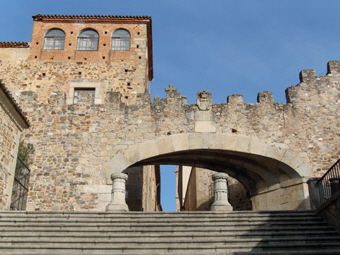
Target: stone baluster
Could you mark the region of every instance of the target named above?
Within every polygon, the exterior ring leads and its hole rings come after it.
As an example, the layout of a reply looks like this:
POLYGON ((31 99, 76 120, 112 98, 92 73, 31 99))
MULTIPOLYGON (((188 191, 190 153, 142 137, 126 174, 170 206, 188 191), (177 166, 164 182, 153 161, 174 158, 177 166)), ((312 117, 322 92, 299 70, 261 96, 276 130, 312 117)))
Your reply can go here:
POLYGON ((212 176, 212 178, 214 181, 214 202, 211 207, 211 211, 231 211, 234 209, 233 208, 228 201, 228 195, 227 182, 228 174, 224 173, 217 173, 212 176))
POLYGON ((121 173, 111 174, 111 178, 113 182, 112 185, 111 201, 106 207, 106 211, 129 211, 128 204, 127 206, 125 198, 126 190, 126 182, 128 178, 127 174, 121 173))

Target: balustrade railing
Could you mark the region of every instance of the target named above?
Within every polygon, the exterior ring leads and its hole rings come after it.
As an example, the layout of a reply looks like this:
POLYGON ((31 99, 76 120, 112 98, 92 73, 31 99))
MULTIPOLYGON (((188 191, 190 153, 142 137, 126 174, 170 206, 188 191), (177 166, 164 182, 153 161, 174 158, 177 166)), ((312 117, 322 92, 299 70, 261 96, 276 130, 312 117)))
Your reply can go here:
POLYGON ((314 206, 318 207, 324 204, 328 200, 333 197, 336 193, 340 195, 338 192, 340 189, 340 159, 315 183, 315 187, 317 190, 318 198, 314 200, 317 201, 317 205, 314 206))

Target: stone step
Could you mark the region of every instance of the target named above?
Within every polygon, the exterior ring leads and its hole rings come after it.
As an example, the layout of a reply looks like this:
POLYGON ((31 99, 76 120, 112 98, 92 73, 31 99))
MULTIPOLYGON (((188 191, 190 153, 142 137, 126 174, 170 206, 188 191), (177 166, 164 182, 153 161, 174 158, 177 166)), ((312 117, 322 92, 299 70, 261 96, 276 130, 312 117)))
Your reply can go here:
POLYGON ((24 254, 28 254, 31 252, 41 252, 38 254, 51 254, 55 253, 64 254, 76 254, 87 252, 95 254, 99 254, 102 252, 113 254, 156 254, 165 253, 172 254, 188 252, 203 251, 207 254, 211 253, 227 251, 229 252, 274 251, 281 251, 281 254, 286 254, 287 251, 311 251, 315 250, 324 252, 321 254, 326 254, 326 251, 330 251, 335 250, 340 251, 340 245, 332 243, 302 244, 273 244, 257 243, 256 245, 252 245, 245 243, 227 244, 216 245, 209 243, 176 243, 166 244, 158 243, 145 243, 132 245, 128 244, 105 243, 95 242, 86 244, 82 243, 50 243, 46 244, 37 242, 24 244, 16 243, 12 243, 8 245, 1 245, 0 248, 3 253, 14 251, 12 250, 20 251, 24 254))
POLYGON ((21 211, 17 212, 9 211, 0 212, 0 218, 7 217, 17 218, 19 214, 21 218, 28 217, 37 217, 41 218, 45 217, 50 218, 64 217, 73 218, 73 217, 80 218, 82 217, 89 218, 139 218, 143 219, 150 218, 154 218, 158 219, 165 218, 198 218, 196 217, 205 218, 213 218, 226 217, 230 218, 251 217, 286 217, 291 216, 299 218, 310 217, 317 217, 314 212, 308 211, 299 212, 295 211, 256 211, 224 212, 201 212, 203 211, 197 212, 129 212, 123 213, 101 212, 44 212, 40 211, 28 212, 21 211))
POLYGON ((340 254, 340 236, 320 218, 310 211, 300 212, 235 212, 225 213, 199 212, 189 213, 185 212, 157 213, 151 213, 131 212, 114 214, 105 212, 101 213, 77 212, 8 212, 0 213, 0 254, 135 254, 242 254, 299 254, 327 254, 340 254))
POLYGON ((131 229, 116 231, 100 230, 91 228, 85 231, 79 231, 79 229, 68 230, 58 229, 47 229, 30 231, 6 230, 3 231, 0 238, 11 237, 19 238, 30 237, 38 237, 42 236, 55 237, 62 237, 66 236, 79 237, 119 237, 131 237, 135 236, 158 237, 208 237, 212 236, 225 237, 246 238, 269 237, 289 237, 293 236, 304 237, 318 237, 337 236, 338 232, 334 230, 330 230, 326 231, 322 230, 300 230, 293 229, 289 231, 274 231, 273 229, 247 230, 240 231, 235 229, 227 231, 212 230, 206 231, 189 230, 175 231, 145 231, 147 230, 137 231, 131 229))
POLYGON ((209 243, 212 245, 235 244, 235 243, 251 245, 252 246, 261 243, 281 244, 285 243, 294 244, 308 244, 317 242, 321 244, 326 243, 336 243, 340 246, 340 236, 324 237, 303 237, 299 236, 293 237, 289 236, 283 237, 274 237, 270 238, 266 237, 252 237, 252 238, 240 236, 188 236, 184 239, 183 236, 162 236, 132 235, 123 237, 107 235, 105 236, 72 236, 74 235, 56 236, 41 235, 39 236, 3 237, 0 238, 0 246, 8 244, 14 244, 25 241, 25 244, 33 244, 38 243, 42 244, 47 243, 59 243, 63 244, 67 243, 71 244, 76 243, 88 244, 89 243, 104 244, 115 243, 120 245, 123 243, 130 246, 137 245, 144 245, 152 243, 155 244, 190 243, 198 243, 196 244, 209 243))
POLYGON ((255 223, 260 224, 264 223, 271 224, 279 223, 286 224, 303 224, 307 223, 324 224, 325 222, 319 218, 308 217, 304 219, 297 219, 292 217, 282 218, 278 218, 246 218, 238 219, 222 218, 218 219, 214 218, 208 219, 197 219, 193 218, 187 219, 122 219, 116 219, 112 218, 108 219, 103 219, 69 218, 22 218, 10 219, 2 218, 0 224, 11 224, 32 223, 36 224, 53 223, 63 224, 64 223, 77 223, 82 224, 80 223, 117 224, 115 223, 126 224, 136 223, 145 224, 167 224, 169 223, 174 224, 186 222, 187 223, 197 223, 199 222, 203 224, 218 223, 229 223, 233 224, 238 223, 255 223))
POLYGON ((39 223, 33 222, 22 222, 16 223, 0 222, 0 229, 17 226, 24 229, 31 228, 43 227, 48 228, 73 228, 71 227, 80 228, 94 227, 101 228, 108 228, 112 227, 117 228, 161 228, 174 230, 175 229, 180 229, 201 228, 213 226, 220 229, 230 229, 255 228, 264 227, 268 226, 276 228, 298 227, 305 227, 312 226, 310 227, 321 226, 319 227, 325 226, 325 222, 257 222, 221 222, 221 221, 213 223, 207 222, 199 222, 199 219, 198 222, 177 222, 171 223, 170 221, 166 223, 148 222, 150 223, 138 222, 125 223, 115 222, 57 222, 43 222, 39 223))

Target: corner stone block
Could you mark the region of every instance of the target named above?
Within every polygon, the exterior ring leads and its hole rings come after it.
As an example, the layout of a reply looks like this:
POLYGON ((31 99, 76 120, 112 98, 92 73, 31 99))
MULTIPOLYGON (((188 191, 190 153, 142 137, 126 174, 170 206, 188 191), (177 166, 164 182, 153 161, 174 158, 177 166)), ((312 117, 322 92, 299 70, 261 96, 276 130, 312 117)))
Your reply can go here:
POLYGON ((294 156, 295 155, 287 151, 281 161, 289 166, 294 169, 296 169, 301 165, 303 164, 303 161, 302 161, 294 156))
POLYGON ((271 158, 275 159, 279 161, 281 161, 281 160, 287 151, 288 150, 284 150, 269 146, 268 145, 268 149, 265 156, 271 158))
POLYGON ((133 164, 133 162, 128 161, 124 154, 120 153, 112 159, 109 163, 112 170, 112 173, 110 174, 116 173, 120 173, 133 164))
POLYGON ((159 155, 158 147, 156 141, 154 140, 150 140, 140 144, 140 156, 141 154, 143 159, 144 159, 159 155))
POLYGON ((157 139, 157 143, 158 149, 159 154, 165 154, 169 153, 174 152, 173 142, 171 137, 169 136, 165 136, 167 137, 164 137, 157 139))
POLYGON ((202 133, 191 133, 187 135, 189 136, 188 137, 189 149, 192 150, 197 149, 201 149, 203 147, 202 142, 202 135, 205 135, 202 133))
POLYGON ((173 135, 172 138, 173 143, 174 151, 188 150, 189 148, 188 135, 186 134, 176 134, 178 135, 173 135))
POLYGON ((313 176, 311 175, 313 175, 311 171, 306 164, 303 163, 303 164, 296 168, 295 170, 299 173, 301 177, 306 177, 308 178, 313 176))
POLYGON ((142 155, 141 150, 139 144, 135 145, 125 151, 124 154, 128 162, 132 162, 134 163, 140 161, 142 159, 142 155))

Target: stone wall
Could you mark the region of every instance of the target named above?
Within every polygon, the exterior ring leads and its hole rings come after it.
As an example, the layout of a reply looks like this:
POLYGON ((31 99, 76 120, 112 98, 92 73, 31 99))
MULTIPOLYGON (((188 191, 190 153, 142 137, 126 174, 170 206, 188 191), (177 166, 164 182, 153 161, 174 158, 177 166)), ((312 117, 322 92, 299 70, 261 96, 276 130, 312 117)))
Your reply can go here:
MULTIPOLYGON (((122 162, 111 162, 118 153, 123 153, 132 146, 144 143, 156 139, 181 134, 195 133, 196 121, 205 121, 196 118, 198 110, 197 105, 188 105, 179 92, 168 92, 165 99, 156 99, 152 105, 149 93, 143 93, 147 79, 136 72, 125 72, 133 69, 133 65, 126 62, 100 63, 43 62, 30 62, 26 61, 12 62, 1 61, 0 66, 0 76, 6 83, 30 119, 32 126, 29 130, 24 132, 24 140, 35 145, 35 156, 32 168, 31 187, 29 197, 28 210, 103 210, 105 200, 100 201, 99 194, 95 189, 83 187, 96 187, 101 190, 110 190, 110 175, 122 162), (93 82, 95 89, 100 89, 101 103, 95 104, 87 102, 70 103, 69 96, 73 83, 86 84, 93 82), (130 80, 131 90, 127 84, 130 80)), ((236 136, 255 137, 271 147, 289 151, 293 155, 304 162, 312 171, 314 176, 321 176, 339 157, 339 111, 339 62, 329 62, 329 73, 321 77, 314 76, 312 71, 302 71, 301 76, 301 83, 287 89, 287 104, 274 103, 270 92, 259 93, 259 102, 255 104, 244 103, 241 95, 229 95, 227 103, 213 104, 210 111, 209 124, 214 126, 216 134, 230 134, 236 136)), ((156 156, 151 148, 142 151, 144 158, 156 156)), ((282 182, 289 178, 277 173, 277 181, 282 182)))

